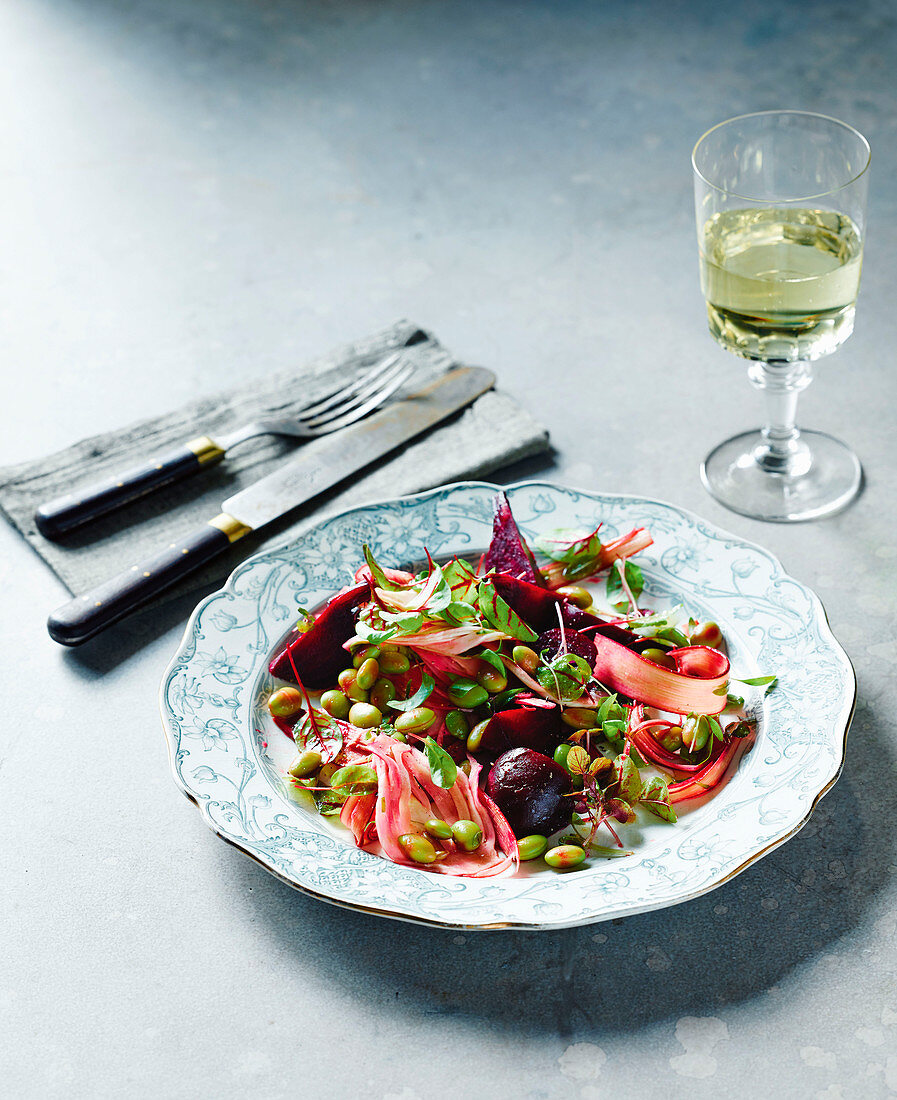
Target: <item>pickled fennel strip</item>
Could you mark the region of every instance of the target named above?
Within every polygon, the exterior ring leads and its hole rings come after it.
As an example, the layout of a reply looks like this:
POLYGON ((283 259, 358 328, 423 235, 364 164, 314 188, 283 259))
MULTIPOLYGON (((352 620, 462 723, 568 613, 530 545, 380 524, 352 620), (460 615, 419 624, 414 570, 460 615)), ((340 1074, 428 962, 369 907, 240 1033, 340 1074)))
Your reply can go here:
POLYGON ((416 866, 401 846, 399 837, 412 832, 427 818, 435 816, 447 821, 471 820, 481 827, 483 838, 475 852, 466 852, 452 845, 446 856, 436 863, 425 866, 429 871, 466 877, 492 877, 514 873, 518 864, 516 841, 500 811, 478 788, 476 782, 479 766, 474 764, 470 780, 460 769, 452 788, 445 790, 433 783, 425 757, 417 749, 396 742, 386 735, 352 746, 360 758, 372 758, 378 781, 377 791, 348 798, 339 817, 352 831, 358 847, 377 840, 386 856, 394 862, 408 866, 416 866))

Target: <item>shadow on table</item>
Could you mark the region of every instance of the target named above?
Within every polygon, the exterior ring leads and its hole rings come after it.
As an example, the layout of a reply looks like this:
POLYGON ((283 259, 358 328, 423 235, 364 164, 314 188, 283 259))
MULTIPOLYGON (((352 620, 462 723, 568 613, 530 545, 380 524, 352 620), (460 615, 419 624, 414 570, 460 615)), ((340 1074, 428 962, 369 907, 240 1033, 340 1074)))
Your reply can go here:
POLYGON ((706 1015, 764 993, 801 966, 817 964, 833 945, 865 922, 897 859, 897 837, 878 823, 893 819, 895 808, 894 766, 874 713, 868 708, 857 713, 850 741, 845 775, 823 800, 799 836, 722 887, 692 902, 649 914, 558 932, 460 933, 378 919, 321 904, 287 888, 251 862, 234 856, 236 877, 254 894, 253 922, 267 921, 281 951, 296 954, 298 967, 318 966, 329 982, 377 1004, 378 1011, 480 1018, 518 1033, 549 1027, 564 1036, 608 1033, 683 1015, 706 1015))

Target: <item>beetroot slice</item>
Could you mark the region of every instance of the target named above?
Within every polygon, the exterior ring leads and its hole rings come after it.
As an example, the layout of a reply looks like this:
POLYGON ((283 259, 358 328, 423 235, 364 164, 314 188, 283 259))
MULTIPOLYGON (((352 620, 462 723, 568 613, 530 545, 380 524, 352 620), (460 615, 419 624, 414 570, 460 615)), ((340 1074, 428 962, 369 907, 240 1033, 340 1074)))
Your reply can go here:
POLYGON ((558 625, 557 606, 566 602, 548 589, 505 573, 496 573, 492 579, 497 592, 528 626, 538 633, 558 625))
POLYGON ((548 754, 552 753, 564 735, 558 707, 540 708, 518 708, 497 712, 489 721, 482 738, 480 751, 489 756, 494 756, 516 747, 522 747, 548 754))
POLYGON ((347 652, 342 648, 344 643, 355 634, 356 611, 370 598, 370 585, 365 581, 333 597, 318 615, 312 628, 307 633, 294 635, 270 663, 269 670, 272 676, 293 683, 297 682, 290 659, 290 655, 304 686, 310 689, 321 689, 333 686, 338 673, 350 663, 347 652))
POLYGON ((544 581, 536 566, 533 555, 520 533, 512 514, 505 492, 498 492, 494 499, 494 513, 492 538, 484 560, 484 567, 486 571, 508 574, 513 577, 544 587, 544 581))
POLYGON ((546 656, 550 660, 559 654, 563 647, 562 642, 566 641, 566 651, 586 660, 590 666, 594 665, 597 655, 595 644, 589 637, 574 630, 566 629, 562 633, 559 627, 541 633, 536 646, 538 651, 546 656))
POLYGON ((547 756, 527 748, 516 748, 500 756, 491 769, 486 784, 486 792, 498 806, 518 838, 535 833, 549 836, 571 821, 572 806, 570 799, 563 797, 572 790, 570 778, 565 770, 547 756))

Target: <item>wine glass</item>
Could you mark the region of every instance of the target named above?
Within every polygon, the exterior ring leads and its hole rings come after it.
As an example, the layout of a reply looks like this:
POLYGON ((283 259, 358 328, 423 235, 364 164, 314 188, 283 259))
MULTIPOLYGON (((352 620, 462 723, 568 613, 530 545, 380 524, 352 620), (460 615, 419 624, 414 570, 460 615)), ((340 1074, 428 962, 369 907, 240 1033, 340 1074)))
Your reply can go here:
POLYGON ((798 431, 795 421, 798 394, 812 381, 811 362, 834 351, 851 334, 862 261, 869 154, 867 139, 849 125, 823 115, 778 109, 745 115, 718 124, 699 139, 692 154, 702 290, 706 299, 710 332, 725 349, 750 361, 749 381, 765 395, 766 426, 720 443, 701 466, 702 481, 710 493, 730 509, 758 519, 787 522, 826 516, 846 506, 859 490, 862 472, 858 458, 847 445, 820 431, 798 431))

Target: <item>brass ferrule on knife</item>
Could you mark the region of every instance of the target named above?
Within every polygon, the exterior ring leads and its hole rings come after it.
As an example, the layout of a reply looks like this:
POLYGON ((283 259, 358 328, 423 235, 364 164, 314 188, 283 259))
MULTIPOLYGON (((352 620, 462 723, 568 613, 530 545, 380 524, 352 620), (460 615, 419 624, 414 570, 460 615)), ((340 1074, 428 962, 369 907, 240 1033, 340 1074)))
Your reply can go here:
POLYGON ((209 525, 216 527, 223 532, 231 543, 237 541, 252 531, 252 528, 242 523, 234 517, 226 513, 220 513, 219 515, 208 521, 209 525))

